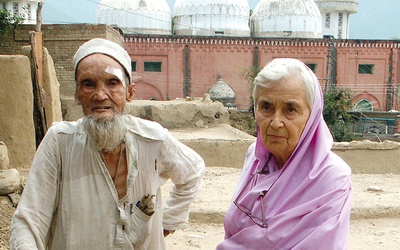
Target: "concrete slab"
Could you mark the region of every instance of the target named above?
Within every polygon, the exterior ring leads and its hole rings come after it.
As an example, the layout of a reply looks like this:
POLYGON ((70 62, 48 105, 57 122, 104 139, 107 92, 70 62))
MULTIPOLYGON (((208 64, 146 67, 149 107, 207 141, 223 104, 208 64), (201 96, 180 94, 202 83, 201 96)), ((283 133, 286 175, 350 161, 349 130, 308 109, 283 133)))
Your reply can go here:
MULTIPOLYGON (((205 128, 170 130, 175 137, 193 149, 201 155, 205 161, 207 166, 213 166, 242 168, 244 157, 250 144, 254 142, 256 138, 245 133, 226 124, 219 124, 221 125, 205 128)), ((358 174, 400 174, 400 163, 399 159, 400 151, 400 144, 396 142, 385 141, 381 143, 368 141, 361 141, 334 143, 332 151, 339 155, 352 168, 352 172, 358 174)))
POLYGON ((234 128, 227 124, 220 124, 222 125, 206 128, 190 129, 175 129, 170 131, 176 138, 186 145, 190 147, 202 156, 207 166, 215 166, 239 168, 242 167, 244 158, 248 148, 255 140, 255 137, 249 135, 239 130, 234 128))
POLYGON ((170 132, 178 139, 183 140, 206 139, 217 140, 215 139, 224 140, 230 140, 234 141, 239 140, 245 140, 254 141, 255 137, 252 136, 227 124, 220 124, 222 125, 205 128, 187 129, 170 129, 170 132))

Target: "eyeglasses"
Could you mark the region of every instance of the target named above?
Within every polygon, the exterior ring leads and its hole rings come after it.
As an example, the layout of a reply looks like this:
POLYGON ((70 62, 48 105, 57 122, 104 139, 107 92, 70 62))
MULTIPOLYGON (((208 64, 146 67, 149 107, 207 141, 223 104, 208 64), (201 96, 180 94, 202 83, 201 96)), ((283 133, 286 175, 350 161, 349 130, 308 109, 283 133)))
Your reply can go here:
POLYGON ((253 215, 250 209, 249 209, 245 206, 239 203, 239 201, 243 199, 242 195, 244 194, 244 190, 248 190, 248 187, 250 187, 252 183, 256 181, 257 180, 259 175, 268 174, 264 170, 260 170, 253 174, 252 173, 252 177, 250 178, 233 203, 237 206, 237 208, 248 216, 254 223, 263 228, 267 228, 268 226, 266 222, 265 215, 264 204, 263 200, 266 195, 271 187, 267 190, 264 190, 258 193, 258 198, 260 199, 261 207, 261 214, 262 218, 261 219, 253 215))

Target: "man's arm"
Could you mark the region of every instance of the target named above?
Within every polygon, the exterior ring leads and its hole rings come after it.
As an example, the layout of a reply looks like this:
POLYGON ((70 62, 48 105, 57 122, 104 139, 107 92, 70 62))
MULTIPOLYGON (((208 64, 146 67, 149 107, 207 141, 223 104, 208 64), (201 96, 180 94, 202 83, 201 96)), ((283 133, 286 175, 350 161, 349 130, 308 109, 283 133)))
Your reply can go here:
POLYGON ((52 217, 56 206, 56 201, 57 195, 59 174, 58 159, 58 148, 54 134, 49 130, 38 149, 33 161, 27 181, 20 201, 11 222, 10 229, 10 249, 45 249, 47 244, 50 226, 52 221, 52 217))
POLYGON ((200 190, 201 183, 201 179, 205 172, 205 167, 204 160, 193 150, 180 142, 171 135, 169 134, 164 145, 162 155, 163 175, 167 175, 174 184, 169 196, 165 202, 163 212, 164 216, 164 229, 168 231, 167 236, 171 230, 181 229, 187 227, 189 215, 189 207, 192 202, 200 190))

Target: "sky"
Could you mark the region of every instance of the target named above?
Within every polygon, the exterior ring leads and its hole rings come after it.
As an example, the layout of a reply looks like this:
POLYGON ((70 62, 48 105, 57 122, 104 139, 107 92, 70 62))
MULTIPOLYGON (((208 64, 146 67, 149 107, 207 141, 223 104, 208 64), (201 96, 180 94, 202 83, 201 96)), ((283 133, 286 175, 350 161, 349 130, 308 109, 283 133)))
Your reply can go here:
MULTIPOLYGON (((387 39, 400 39, 400 0, 358 0, 359 5, 358 13, 354 14, 350 16, 350 28, 349 39, 372 39, 376 40, 387 39)), ((55 23, 65 24, 74 23, 97 23, 96 18, 96 9, 100 0, 45 0, 43 5, 42 16, 44 24, 55 23)), ((254 9, 259 0, 248 0, 250 8, 254 9)), ((172 11, 175 0, 166 0, 172 11)))

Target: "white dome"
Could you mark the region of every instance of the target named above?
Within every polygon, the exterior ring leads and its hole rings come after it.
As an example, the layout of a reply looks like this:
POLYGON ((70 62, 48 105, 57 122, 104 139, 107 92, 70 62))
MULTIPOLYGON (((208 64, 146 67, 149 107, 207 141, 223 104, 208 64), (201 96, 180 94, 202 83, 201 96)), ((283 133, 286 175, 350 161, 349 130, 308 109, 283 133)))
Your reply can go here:
POLYGON ((167 0, 101 0, 96 10, 97 20, 98 23, 118 26, 126 34, 162 34, 171 35, 171 11, 166 1, 167 0))
POLYGON ((226 36, 250 36, 250 29, 248 24, 250 7, 247 0, 176 0, 173 11, 174 19, 174 31, 176 35, 198 35, 213 36, 217 35, 226 36))
POLYGON ((251 20, 251 26, 252 36, 257 37, 286 37, 309 38, 322 38, 321 16, 320 12, 314 0, 260 0, 256 6, 250 20, 251 20))

